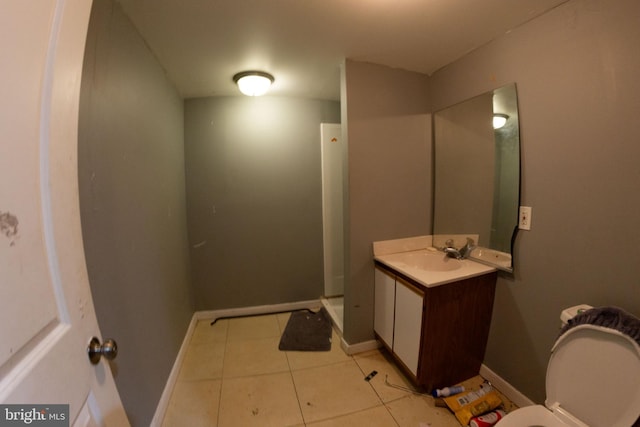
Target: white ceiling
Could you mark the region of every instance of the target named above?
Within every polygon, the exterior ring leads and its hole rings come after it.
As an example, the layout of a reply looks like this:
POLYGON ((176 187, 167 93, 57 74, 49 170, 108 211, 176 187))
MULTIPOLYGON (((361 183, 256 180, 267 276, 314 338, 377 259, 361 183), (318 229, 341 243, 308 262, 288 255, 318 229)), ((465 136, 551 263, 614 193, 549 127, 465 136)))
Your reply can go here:
POLYGON ((567 0, 118 0, 162 64, 183 97, 222 96, 240 95, 232 80, 233 74, 246 70, 260 70, 274 74, 275 81, 270 93, 276 95, 339 100, 339 66, 345 58, 430 74, 484 44, 567 0))

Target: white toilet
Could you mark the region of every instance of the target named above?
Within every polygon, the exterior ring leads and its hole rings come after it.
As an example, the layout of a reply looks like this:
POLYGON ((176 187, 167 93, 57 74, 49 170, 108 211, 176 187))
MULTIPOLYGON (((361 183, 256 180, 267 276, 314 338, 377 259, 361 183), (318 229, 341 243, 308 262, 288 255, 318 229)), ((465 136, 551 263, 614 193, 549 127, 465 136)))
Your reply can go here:
POLYGON ((590 324, 580 324, 571 328, 559 337, 555 344, 548 364, 546 378, 546 397, 545 406, 539 405, 520 408, 510 413, 496 424, 500 427, 546 427, 561 426, 584 427, 633 427, 640 414, 640 347, 634 338, 613 328, 590 324))

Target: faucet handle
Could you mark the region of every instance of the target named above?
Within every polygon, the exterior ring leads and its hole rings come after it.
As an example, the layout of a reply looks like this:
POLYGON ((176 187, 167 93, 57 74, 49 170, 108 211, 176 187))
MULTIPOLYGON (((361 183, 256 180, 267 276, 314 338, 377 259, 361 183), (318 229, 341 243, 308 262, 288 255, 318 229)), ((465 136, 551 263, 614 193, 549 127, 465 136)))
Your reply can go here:
POLYGON ((468 258, 472 250, 474 250, 476 246, 473 239, 468 237, 466 238, 467 242, 465 246, 460 249, 460 252, 463 258, 468 258))

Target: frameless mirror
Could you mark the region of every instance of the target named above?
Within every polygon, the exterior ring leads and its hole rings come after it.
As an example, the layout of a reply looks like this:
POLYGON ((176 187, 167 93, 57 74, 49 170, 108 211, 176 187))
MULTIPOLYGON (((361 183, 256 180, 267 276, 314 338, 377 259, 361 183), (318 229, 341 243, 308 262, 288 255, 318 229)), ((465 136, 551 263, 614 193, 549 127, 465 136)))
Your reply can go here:
POLYGON ((512 252, 512 242, 517 229, 520 183, 520 145, 516 87, 515 83, 494 90, 434 113, 435 163, 434 213, 433 218, 434 246, 445 247, 447 239, 453 241, 453 246, 462 247, 469 236, 477 246, 471 251, 470 258, 493 266, 502 270, 513 271, 512 252))

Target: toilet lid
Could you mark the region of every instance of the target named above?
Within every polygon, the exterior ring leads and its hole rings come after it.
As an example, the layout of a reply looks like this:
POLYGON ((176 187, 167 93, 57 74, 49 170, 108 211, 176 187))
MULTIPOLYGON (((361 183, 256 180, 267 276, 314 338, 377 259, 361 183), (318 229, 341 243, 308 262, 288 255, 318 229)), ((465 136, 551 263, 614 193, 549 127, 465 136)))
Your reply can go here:
POLYGON ((546 406, 553 411, 555 407, 559 406, 589 426, 598 427, 629 426, 635 422, 640 414, 640 346, 628 336, 609 328, 584 323, 567 331, 556 341, 548 365, 546 380, 546 406))

